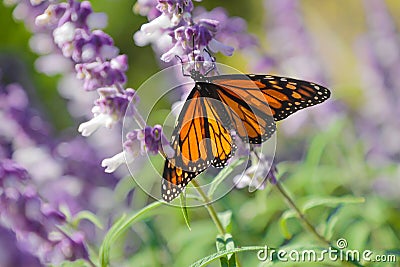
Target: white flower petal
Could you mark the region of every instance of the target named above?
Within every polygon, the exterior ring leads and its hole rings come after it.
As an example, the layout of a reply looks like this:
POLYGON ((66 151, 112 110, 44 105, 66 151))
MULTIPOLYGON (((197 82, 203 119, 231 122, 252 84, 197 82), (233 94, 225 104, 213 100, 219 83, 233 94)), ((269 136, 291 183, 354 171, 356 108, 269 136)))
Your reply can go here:
POLYGON ((94 117, 90 120, 79 125, 78 130, 83 136, 89 136, 99 128, 99 127, 104 126, 110 129, 114 122, 114 121, 111 116, 102 113, 94 117))
POLYGON ((183 53, 183 51, 181 46, 178 42, 177 44, 173 46, 170 50, 163 54, 160 59, 165 62, 170 62, 173 58, 174 60, 175 55, 179 55, 183 53))
POLYGON ((102 29, 106 27, 108 23, 108 18, 106 14, 104 13, 92 13, 88 16, 87 21, 87 23, 90 29, 102 29))
POLYGON ((36 69, 41 72, 49 76, 61 73, 64 73, 71 69, 71 61, 59 54, 48 54, 50 55, 45 55, 40 57, 36 60, 34 64, 36 69))
POLYGON ((170 18, 164 14, 161 15, 148 23, 142 25, 140 30, 146 33, 151 33, 160 29, 165 29, 171 26, 172 26, 172 24, 170 18))
POLYGON ((95 49, 94 49, 93 45, 89 44, 87 44, 82 47, 82 60, 86 62, 94 58, 96 53, 95 49))
POLYGON ((227 56, 231 56, 233 54, 234 50, 234 48, 230 46, 224 45, 224 44, 220 42, 215 39, 212 39, 208 44, 208 46, 212 52, 217 53, 215 52, 220 52, 225 55, 227 56))
POLYGON ((258 176, 258 177, 254 175, 249 184, 249 192, 253 192, 257 190, 264 190, 265 188, 265 178, 258 176))
POLYGON ((57 28, 53 31, 53 35, 55 43, 59 46, 61 47, 64 43, 70 42, 74 39, 75 35, 75 27, 73 23, 71 22, 66 22, 61 26, 57 28))
POLYGON ((237 188, 241 189, 248 186, 251 181, 251 178, 246 174, 241 174, 243 175, 238 175, 233 178, 233 182, 237 188))
POLYGON ((44 13, 36 17, 35 22, 36 25, 39 26, 43 26, 50 23, 51 19, 51 17, 46 13, 44 13))
POLYGON ((53 39, 48 34, 40 33, 36 33, 36 34, 32 36, 29 40, 29 45, 32 50, 36 53, 41 55, 48 54, 54 51, 54 46, 53 39))
POLYGON ((174 13, 171 20, 171 24, 174 26, 177 26, 181 20, 182 16, 183 15, 181 15, 174 13))
POLYGON ((125 163, 125 152, 121 152, 112 157, 104 159, 101 163, 101 166, 106 168, 105 171, 107 173, 111 173, 115 171, 121 164, 125 163))
POLYGON ((117 47, 109 45, 103 45, 100 49, 100 53, 103 58, 107 59, 111 59, 115 57, 119 54, 119 49, 117 47))
POLYGON ((25 18, 29 15, 30 9, 30 8, 29 4, 24 2, 20 2, 15 8, 13 11, 13 17, 18 20, 22 20, 27 19, 25 18))

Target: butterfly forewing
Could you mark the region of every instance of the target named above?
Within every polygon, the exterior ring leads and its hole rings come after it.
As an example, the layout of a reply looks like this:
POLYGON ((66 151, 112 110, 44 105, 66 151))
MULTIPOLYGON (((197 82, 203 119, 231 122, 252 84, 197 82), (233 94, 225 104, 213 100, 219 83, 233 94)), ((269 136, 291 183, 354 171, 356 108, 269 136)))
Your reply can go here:
POLYGON ((231 135, 229 129, 232 126, 226 124, 227 116, 221 108, 221 102, 206 94, 206 90, 202 90, 201 84, 196 84, 197 89, 193 89, 186 102, 178 118, 177 124, 172 135, 172 146, 175 151, 175 155, 172 159, 167 159, 164 168, 163 176, 162 195, 164 200, 169 201, 176 197, 179 193, 194 177, 207 168, 211 164, 216 167, 222 167, 226 165, 228 159, 232 156, 234 147, 231 135))
POLYGON ((283 77, 267 75, 241 75, 224 75, 212 77, 211 81, 220 87, 219 92, 220 98, 230 106, 240 116, 232 116, 237 122, 239 117, 243 122, 247 131, 248 138, 242 135, 246 134, 239 127, 238 132, 242 139, 251 143, 259 143, 265 141, 275 132, 275 126, 271 122, 272 120, 277 121, 284 119, 293 113, 301 109, 318 104, 328 99, 330 95, 330 91, 326 88, 320 85, 310 82, 283 77), (251 110, 253 114, 247 115, 243 110, 247 111, 251 110), (258 121, 259 130, 253 121, 258 121))
POLYGON ((229 76, 220 76, 212 80, 217 86, 217 92, 221 100, 225 103, 228 108, 228 112, 233 123, 235 131, 240 138, 246 142, 257 144, 265 141, 271 137, 276 130, 276 126, 274 121, 273 112, 270 108, 269 104, 265 101, 264 96, 256 82, 252 81, 246 75, 231 75, 229 76))

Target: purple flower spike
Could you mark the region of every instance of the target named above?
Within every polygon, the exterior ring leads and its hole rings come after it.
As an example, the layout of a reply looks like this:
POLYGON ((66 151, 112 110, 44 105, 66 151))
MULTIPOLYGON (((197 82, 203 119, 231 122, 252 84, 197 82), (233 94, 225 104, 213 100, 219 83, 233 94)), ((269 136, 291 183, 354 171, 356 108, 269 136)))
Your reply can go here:
POLYGON ((193 9, 193 1, 187 0, 158 0, 156 5, 155 1, 146 1, 144 6, 147 8, 140 9, 139 14, 148 16, 150 22, 143 25, 139 31, 135 33, 134 38, 136 44, 141 46, 152 43, 157 52, 161 54, 161 60, 165 62, 171 62, 177 55, 181 58, 183 62, 190 62, 188 68, 192 68, 194 61, 200 60, 204 60, 204 66, 199 66, 197 69, 203 73, 208 70, 214 60, 204 49, 215 53, 220 52, 228 56, 233 54, 234 48, 221 43, 224 39, 234 41, 237 46, 242 49, 257 44, 256 39, 252 36, 246 33, 246 24, 244 20, 239 18, 229 18, 224 9, 220 8, 207 13, 204 9, 200 8, 193 9), (160 14, 156 17, 148 15, 155 8, 150 6, 153 2, 160 14), (193 53, 198 57, 193 58, 193 53))
POLYGON ((90 2, 86 1, 80 2, 71 0, 66 3, 51 5, 47 8, 44 14, 38 17, 37 24, 43 25, 47 24, 50 28, 55 27, 53 31, 54 42, 61 50, 64 57, 68 58, 74 63, 78 79, 83 80, 83 86, 85 90, 91 91, 106 87, 114 88, 113 93, 115 94, 102 97, 96 101, 93 111, 95 117, 90 121, 81 125, 78 130, 85 136, 89 135, 101 126, 110 127, 125 115, 126 110, 129 103, 134 97, 134 93, 131 88, 124 91, 123 85, 126 83, 126 72, 128 68, 128 60, 126 55, 118 55, 119 51, 114 45, 113 39, 101 30, 91 30, 96 27, 103 27, 102 15, 93 13, 90 2))
MULTIPOLYGON (((66 220, 66 216, 48 203, 44 202, 34 186, 30 177, 24 169, 10 159, 2 159, 0 163, 1 176, 0 177, 0 229, 2 229, 2 225, 9 227, 18 237, 19 246, 33 255, 36 255, 44 263, 48 263, 63 260, 75 260, 79 258, 89 260, 88 253, 85 247, 83 235, 74 234, 70 237, 64 233, 60 232, 59 228, 66 220), (52 237, 63 235, 63 239, 68 241, 68 254, 59 246, 61 239, 56 240, 52 237)), ((37 266, 35 265, 26 265, 29 266, 37 266)))
MULTIPOLYGON (((125 163, 125 161, 129 164, 133 162, 135 158, 141 155, 145 155, 146 151, 153 155, 157 154, 160 150, 163 144, 164 146, 162 127, 159 125, 155 125, 154 127, 148 126, 141 130, 137 129, 130 132, 126 135, 126 140, 123 145, 124 151, 121 152, 110 158, 102 160, 102 166, 106 168, 105 171, 110 173, 115 171, 121 164, 125 163)), ((171 154, 167 148, 169 155, 171 154)))
POLYGON ((126 81, 126 77, 125 72, 127 69, 127 59, 125 55, 121 55, 108 62, 96 62, 80 64, 76 64, 76 69, 78 78, 84 80, 84 89, 88 91, 95 90, 101 87, 104 87, 116 85, 123 85, 126 81))
POLYGON ((111 128, 116 122, 122 119, 125 115, 130 116, 134 115, 132 109, 127 110, 129 103, 133 102, 134 104, 138 102, 139 98, 136 94, 135 90, 129 88, 122 92, 124 93, 119 93, 116 88, 110 87, 100 88, 99 87, 98 91, 100 98, 95 101, 95 105, 92 110, 94 118, 87 122, 83 123, 79 126, 78 131, 82 133, 83 136, 89 136, 100 127, 103 126, 107 128, 111 128))

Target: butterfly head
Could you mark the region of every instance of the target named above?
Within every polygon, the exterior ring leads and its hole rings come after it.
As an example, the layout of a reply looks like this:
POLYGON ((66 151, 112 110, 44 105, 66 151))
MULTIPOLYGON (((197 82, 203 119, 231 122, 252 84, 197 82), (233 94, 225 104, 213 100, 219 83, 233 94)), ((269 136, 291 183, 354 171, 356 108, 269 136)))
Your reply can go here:
POLYGON ((190 75, 193 80, 197 82, 200 81, 205 81, 207 80, 205 76, 198 71, 198 70, 193 69, 190 71, 190 75))

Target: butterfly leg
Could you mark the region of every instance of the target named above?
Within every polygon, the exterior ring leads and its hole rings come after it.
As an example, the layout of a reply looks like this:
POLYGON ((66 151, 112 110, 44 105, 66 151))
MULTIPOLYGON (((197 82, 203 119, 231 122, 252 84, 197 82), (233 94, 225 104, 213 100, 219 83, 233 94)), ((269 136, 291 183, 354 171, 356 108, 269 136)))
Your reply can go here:
POLYGON ((175 55, 175 56, 181 63, 182 72, 183 76, 190 77, 192 76, 190 74, 186 74, 184 68, 183 64, 184 65, 182 58, 177 55, 175 55))

